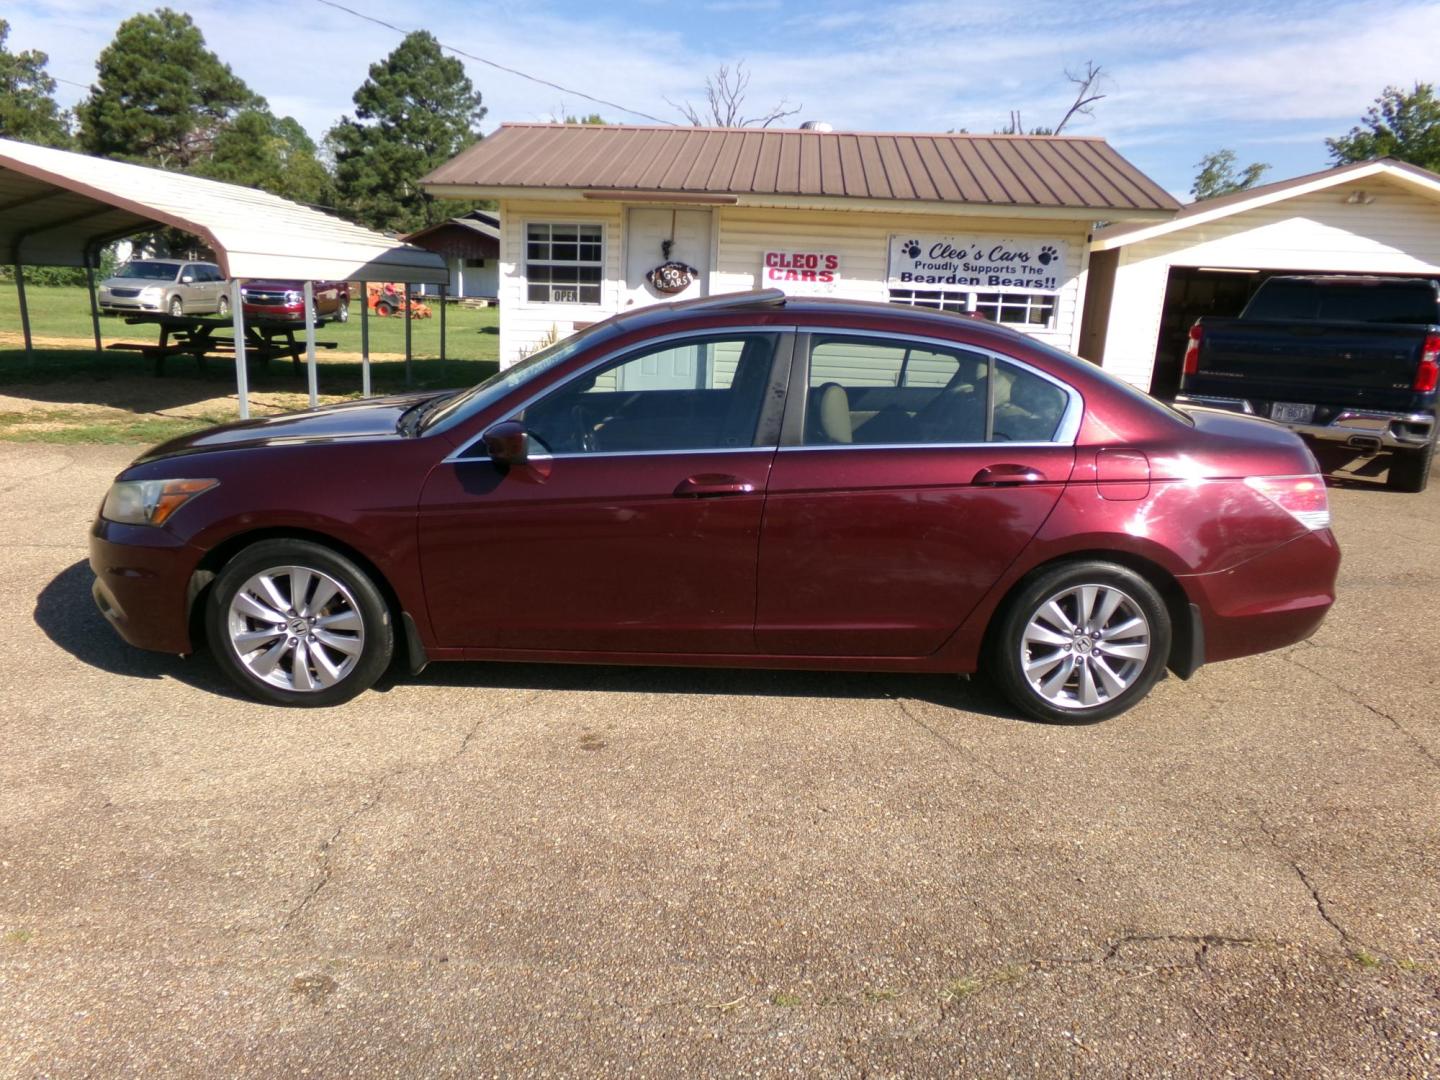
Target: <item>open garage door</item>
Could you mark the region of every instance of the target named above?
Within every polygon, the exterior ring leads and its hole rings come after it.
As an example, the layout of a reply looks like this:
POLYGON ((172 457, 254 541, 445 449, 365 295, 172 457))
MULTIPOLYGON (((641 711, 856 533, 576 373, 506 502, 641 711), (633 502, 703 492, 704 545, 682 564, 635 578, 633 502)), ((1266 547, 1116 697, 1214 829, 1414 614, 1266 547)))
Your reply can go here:
POLYGON ((1183 359, 1188 341, 1189 329, 1200 316, 1234 316, 1239 314, 1264 279, 1282 271, 1262 271, 1242 269, 1171 267, 1161 316, 1150 393, 1161 400, 1172 401, 1179 389, 1183 359))

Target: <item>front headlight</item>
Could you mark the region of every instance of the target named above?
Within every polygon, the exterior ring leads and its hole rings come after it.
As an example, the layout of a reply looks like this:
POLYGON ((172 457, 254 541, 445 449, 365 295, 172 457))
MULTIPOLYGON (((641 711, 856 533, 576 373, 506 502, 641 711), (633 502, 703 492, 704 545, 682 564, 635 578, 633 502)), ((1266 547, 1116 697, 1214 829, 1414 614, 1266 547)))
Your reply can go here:
POLYGON ((151 297, 159 295, 163 292, 163 288, 158 286, 150 286, 141 290, 140 295, 143 297, 151 297))
POLYGON ((285 299, 286 303, 291 304, 299 303, 303 297, 303 293, 291 290, 285 293, 285 299))
POLYGON ((104 502, 101 513, 107 520, 123 524, 160 526, 177 510, 192 498, 217 486, 218 479, 179 479, 173 480, 118 481, 113 484, 104 502))

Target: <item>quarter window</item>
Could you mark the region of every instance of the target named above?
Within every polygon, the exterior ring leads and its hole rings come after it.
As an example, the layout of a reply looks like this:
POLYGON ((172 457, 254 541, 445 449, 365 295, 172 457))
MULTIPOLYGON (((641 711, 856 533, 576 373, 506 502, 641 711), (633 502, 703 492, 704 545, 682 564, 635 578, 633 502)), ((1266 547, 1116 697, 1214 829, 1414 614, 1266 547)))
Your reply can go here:
POLYGON ((597 224, 528 223, 527 229, 526 259, 527 297, 532 303, 600 304, 601 286, 603 270, 603 227, 597 224))
POLYGON ((753 445, 766 395, 777 338, 774 334, 716 335, 677 343, 671 342, 627 354, 582 375, 525 410, 519 417, 528 430, 553 453, 648 452, 744 448, 753 445))
POLYGON ((803 442, 807 445, 916 445, 985 443, 989 441, 1048 442, 1056 436, 1069 402, 1069 395, 1056 384, 1019 365, 973 350, 868 338, 822 336, 812 340, 803 442))

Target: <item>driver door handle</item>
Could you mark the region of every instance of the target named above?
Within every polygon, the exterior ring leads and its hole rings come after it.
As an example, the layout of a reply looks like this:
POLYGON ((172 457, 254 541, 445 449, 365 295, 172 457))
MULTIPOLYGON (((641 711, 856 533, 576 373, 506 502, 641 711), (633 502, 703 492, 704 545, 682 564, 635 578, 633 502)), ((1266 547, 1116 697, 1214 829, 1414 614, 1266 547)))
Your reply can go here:
POLYGON ((1044 474, 1034 467, 1015 463, 995 464, 981 469, 973 477, 972 484, 976 486, 1001 486, 1040 483, 1045 479, 1044 474))
POLYGON ((753 483, 728 474, 695 474, 681 481, 674 491, 675 497, 696 498, 711 498, 743 495, 753 493, 756 487, 753 483))

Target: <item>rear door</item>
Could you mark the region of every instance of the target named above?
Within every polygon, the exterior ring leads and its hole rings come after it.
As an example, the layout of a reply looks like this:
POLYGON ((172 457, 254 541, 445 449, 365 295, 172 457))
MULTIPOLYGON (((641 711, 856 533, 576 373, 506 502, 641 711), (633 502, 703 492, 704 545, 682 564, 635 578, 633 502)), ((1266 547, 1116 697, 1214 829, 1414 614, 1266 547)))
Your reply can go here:
POLYGON ((1074 465, 1073 443, 1083 405, 1075 391, 1014 360, 942 342, 851 332, 804 335, 797 342, 783 441, 771 472, 760 550, 755 644, 761 653, 826 656, 921 656, 938 649, 1035 534, 1057 501, 1074 465))

